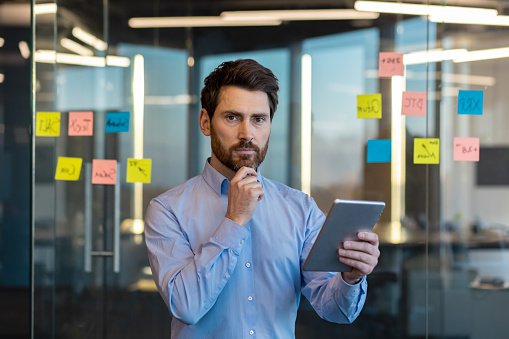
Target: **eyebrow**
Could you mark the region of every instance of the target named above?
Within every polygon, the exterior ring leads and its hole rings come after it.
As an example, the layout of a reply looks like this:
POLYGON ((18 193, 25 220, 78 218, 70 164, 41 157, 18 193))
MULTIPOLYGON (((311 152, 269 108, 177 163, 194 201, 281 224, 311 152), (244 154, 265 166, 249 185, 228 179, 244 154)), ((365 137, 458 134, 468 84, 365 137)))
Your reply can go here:
MULTIPOLYGON (((241 112, 232 110, 229 110, 221 112, 221 114, 231 114, 240 116, 244 116, 245 114, 241 112)), ((270 113, 268 112, 258 112, 260 113, 255 113, 251 114, 251 116, 260 117, 270 116, 270 113)))

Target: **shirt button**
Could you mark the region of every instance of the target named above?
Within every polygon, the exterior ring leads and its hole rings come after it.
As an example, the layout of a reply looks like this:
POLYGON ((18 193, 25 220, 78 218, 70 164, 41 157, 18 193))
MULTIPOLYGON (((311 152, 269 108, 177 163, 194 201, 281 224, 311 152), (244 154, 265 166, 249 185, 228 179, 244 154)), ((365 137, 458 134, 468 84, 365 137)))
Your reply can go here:
POLYGON ((253 329, 252 331, 251 329, 249 332, 250 335, 253 335, 254 333, 253 329))
POLYGON ((252 301, 253 299, 252 295, 251 297, 250 295, 248 298, 249 301, 252 301))
POLYGON ((249 262, 245 264, 245 265, 248 269, 251 265, 249 262))
POLYGON ((241 245, 244 244, 245 240, 243 238, 240 242, 241 245))
POLYGON ((231 276, 228 274, 226 274, 225 277, 227 279, 231 276))
POLYGON ((358 292, 359 290, 360 289, 355 289, 355 292, 358 292))

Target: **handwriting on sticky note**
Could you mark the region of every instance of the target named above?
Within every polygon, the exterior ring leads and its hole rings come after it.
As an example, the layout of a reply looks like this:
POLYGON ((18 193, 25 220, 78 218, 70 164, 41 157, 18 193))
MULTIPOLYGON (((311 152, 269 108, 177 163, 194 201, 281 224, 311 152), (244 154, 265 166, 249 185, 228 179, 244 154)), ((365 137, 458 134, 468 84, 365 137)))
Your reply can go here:
POLYGON ((402 101, 402 115, 413 116, 426 116, 426 110, 427 96, 426 92, 415 92, 407 91, 403 92, 402 101))
POLYGON ((152 159, 138 159, 128 158, 127 163, 127 175, 126 182, 132 182, 151 183, 151 169, 152 159))
POLYGON ((453 143, 454 141, 453 160, 456 161, 479 161, 479 153, 480 155, 479 147, 479 138, 473 137, 455 137, 453 143))
POLYGON ((58 157, 57 166, 55 176, 55 180, 60 180, 75 181, 79 180, 82 164, 82 158, 66 157, 58 157))
POLYGON ((129 130, 130 112, 108 112, 106 116, 105 131, 107 133, 128 132, 129 130))
POLYGON ((60 125, 61 117, 60 112, 37 112, 36 117, 36 136, 40 136, 57 137, 60 135, 60 125))
POLYGON ((376 163, 391 162, 391 139, 377 139, 375 140, 368 140, 367 145, 367 163, 376 163))
POLYGON ((117 160, 106 160, 94 159, 92 167, 92 184, 97 184, 114 185, 116 184, 117 168, 117 160))
POLYGON ((404 74, 403 53, 387 52, 379 52, 379 77, 403 76, 404 74))
POLYGON ((366 95, 357 95, 357 118, 376 118, 380 119, 382 116, 382 101, 381 94, 370 94, 366 95))
POLYGON ((93 112, 69 112, 69 116, 68 133, 69 136, 93 136, 93 112))
POLYGON ((440 141, 436 138, 414 138, 414 164, 438 164, 439 162, 440 141))
POLYGON ((462 114, 481 115, 483 114, 483 91, 465 90, 459 90, 458 101, 458 114, 462 114))

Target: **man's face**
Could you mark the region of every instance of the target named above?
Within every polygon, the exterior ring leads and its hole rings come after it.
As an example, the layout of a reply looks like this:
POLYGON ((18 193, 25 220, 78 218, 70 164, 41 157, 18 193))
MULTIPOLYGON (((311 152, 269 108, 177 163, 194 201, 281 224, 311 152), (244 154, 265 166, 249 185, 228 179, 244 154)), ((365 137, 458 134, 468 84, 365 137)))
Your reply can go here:
POLYGON ((230 86, 222 89, 219 95, 218 104, 210 125, 211 146, 213 155, 226 167, 236 173, 243 166, 251 167, 256 170, 263 161, 267 152, 271 128, 270 111, 267 94, 261 91, 250 91, 236 87, 230 86))

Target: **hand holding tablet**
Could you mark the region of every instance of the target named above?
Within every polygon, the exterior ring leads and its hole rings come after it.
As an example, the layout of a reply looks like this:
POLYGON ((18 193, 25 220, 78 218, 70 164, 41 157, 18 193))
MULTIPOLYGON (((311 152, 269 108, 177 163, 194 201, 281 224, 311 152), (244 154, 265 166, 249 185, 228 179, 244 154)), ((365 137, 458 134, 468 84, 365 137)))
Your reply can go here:
POLYGON ((341 200, 337 199, 334 202, 322 228, 303 266, 303 270, 314 271, 349 272, 352 268, 346 264, 339 261, 338 256, 338 251, 346 240, 351 246, 355 246, 354 241, 359 240, 357 234, 363 231, 371 233, 385 206, 384 202, 348 200, 341 200))

